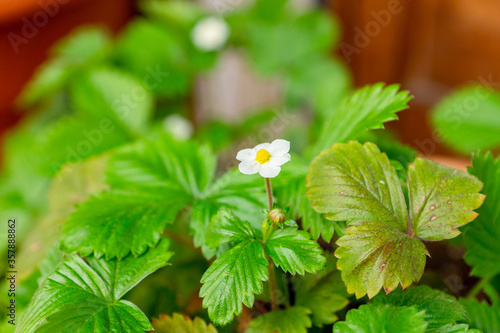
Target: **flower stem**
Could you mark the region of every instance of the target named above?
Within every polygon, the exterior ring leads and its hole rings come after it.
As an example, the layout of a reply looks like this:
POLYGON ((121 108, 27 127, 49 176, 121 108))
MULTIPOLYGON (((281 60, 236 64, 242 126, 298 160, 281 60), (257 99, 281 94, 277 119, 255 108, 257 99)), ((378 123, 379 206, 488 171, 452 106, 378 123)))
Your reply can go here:
POLYGON ((492 278, 492 276, 490 276, 488 277, 482 278, 473 288, 467 295, 467 299, 473 299, 484 289, 485 285, 487 285, 492 278))
POLYGON ((276 310, 280 308, 278 308, 277 294, 276 281, 275 270, 274 265, 271 259, 266 253, 265 255, 268 261, 269 286, 269 290, 271 299, 271 306, 272 310, 276 310))
MULTIPOLYGON (((271 300, 271 306, 272 310, 277 310, 278 308, 276 280, 274 264, 270 257, 266 253, 265 255, 268 262, 269 285, 269 289, 271 300)), ((271 183, 269 178, 265 178, 266 190, 268 198, 269 212, 273 209, 273 199, 272 188, 271 183)), ((266 224, 267 228, 264 231, 264 242, 265 242, 276 226, 274 224, 269 228, 266 224)))
POLYGON ((265 178, 266 188, 268 199, 269 206, 269 210, 270 212, 273 208, 273 195, 271 183, 269 178, 265 178))

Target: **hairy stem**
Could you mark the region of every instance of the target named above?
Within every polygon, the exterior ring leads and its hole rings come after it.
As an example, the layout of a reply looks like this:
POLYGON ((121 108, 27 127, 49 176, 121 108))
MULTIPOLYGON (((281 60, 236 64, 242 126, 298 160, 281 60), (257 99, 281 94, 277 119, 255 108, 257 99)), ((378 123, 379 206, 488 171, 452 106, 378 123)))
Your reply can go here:
POLYGON ((270 212, 273 208, 273 196, 271 183, 269 178, 265 178, 266 188, 268 199, 269 206, 269 210, 270 212))
POLYGON ((266 252, 266 257, 268 261, 269 284, 269 289, 271 300, 271 306, 272 310, 276 310, 279 309, 278 306, 277 294, 276 279, 274 264, 271 259, 266 252))
POLYGON ((194 250, 200 254, 203 254, 200 248, 195 247, 195 246, 190 238, 184 236, 169 230, 164 230, 163 233, 167 238, 180 244, 190 248, 194 250))
POLYGON ((473 287, 473 288, 467 295, 467 299, 474 299, 484 288, 489 282, 492 278, 492 276, 487 277, 483 278, 473 287))

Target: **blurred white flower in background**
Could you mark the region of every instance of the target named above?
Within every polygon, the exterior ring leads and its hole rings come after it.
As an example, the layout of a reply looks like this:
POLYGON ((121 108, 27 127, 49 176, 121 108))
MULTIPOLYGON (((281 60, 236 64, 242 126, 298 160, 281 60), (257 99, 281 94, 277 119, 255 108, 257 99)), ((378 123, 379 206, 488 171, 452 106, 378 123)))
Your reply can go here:
POLYGON ((194 134, 194 129, 192 123, 188 120, 177 114, 173 114, 166 117, 163 122, 164 129, 177 141, 184 141, 190 138, 194 134))
POLYGON ((291 160, 289 152, 290 148, 290 142, 282 139, 278 139, 270 143, 262 143, 253 148, 240 150, 237 154, 236 159, 240 161, 239 170, 244 174, 254 174, 258 172, 262 177, 269 178, 273 178, 277 176, 281 170, 281 166, 291 160))
POLYGON ((194 27, 191 32, 191 39, 193 43, 199 50, 204 51, 214 51, 219 49, 224 46, 229 36, 229 27, 225 21, 219 18, 215 17, 208 17, 199 21, 194 27))

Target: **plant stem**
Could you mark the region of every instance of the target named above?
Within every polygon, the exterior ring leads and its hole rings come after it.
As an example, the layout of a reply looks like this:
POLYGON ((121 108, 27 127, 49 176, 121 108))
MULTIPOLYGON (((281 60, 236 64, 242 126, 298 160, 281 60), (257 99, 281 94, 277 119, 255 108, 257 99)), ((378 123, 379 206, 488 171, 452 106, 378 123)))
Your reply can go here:
POLYGON ((467 295, 467 299, 474 299, 483 289, 489 282, 492 278, 492 276, 487 277, 483 278, 473 287, 473 288, 467 295))
POLYGON ((276 310, 279 309, 278 306, 277 296, 276 279, 274 265, 271 259, 266 253, 265 255, 268 261, 269 286, 269 290, 271 299, 271 306, 272 310, 276 310))
POLYGON ((267 194, 268 196, 269 210, 270 212, 273 208, 273 195, 271 183, 269 178, 265 178, 266 188, 267 194))
MULTIPOLYGON (((280 308, 278 308, 277 294, 276 281, 275 270, 273 262, 266 252, 265 256, 268 262, 269 285, 269 289, 271 300, 271 306, 272 310, 276 310, 280 308)), ((268 198, 269 212, 273 209, 273 199, 272 188, 271 183, 269 178, 265 178, 266 190, 268 198)), ((263 237, 265 242, 276 226, 273 223, 272 227, 265 228, 263 237)))

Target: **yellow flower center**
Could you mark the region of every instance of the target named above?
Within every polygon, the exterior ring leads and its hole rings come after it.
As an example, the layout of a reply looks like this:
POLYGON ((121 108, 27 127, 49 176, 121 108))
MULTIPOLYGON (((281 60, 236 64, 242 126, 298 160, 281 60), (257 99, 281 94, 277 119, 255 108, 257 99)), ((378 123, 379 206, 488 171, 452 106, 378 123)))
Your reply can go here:
POLYGON ((266 150, 265 149, 261 149, 257 152, 256 157, 256 161, 260 163, 261 164, 267 163, 270 159, 271 157, 270 153, 266 150))

